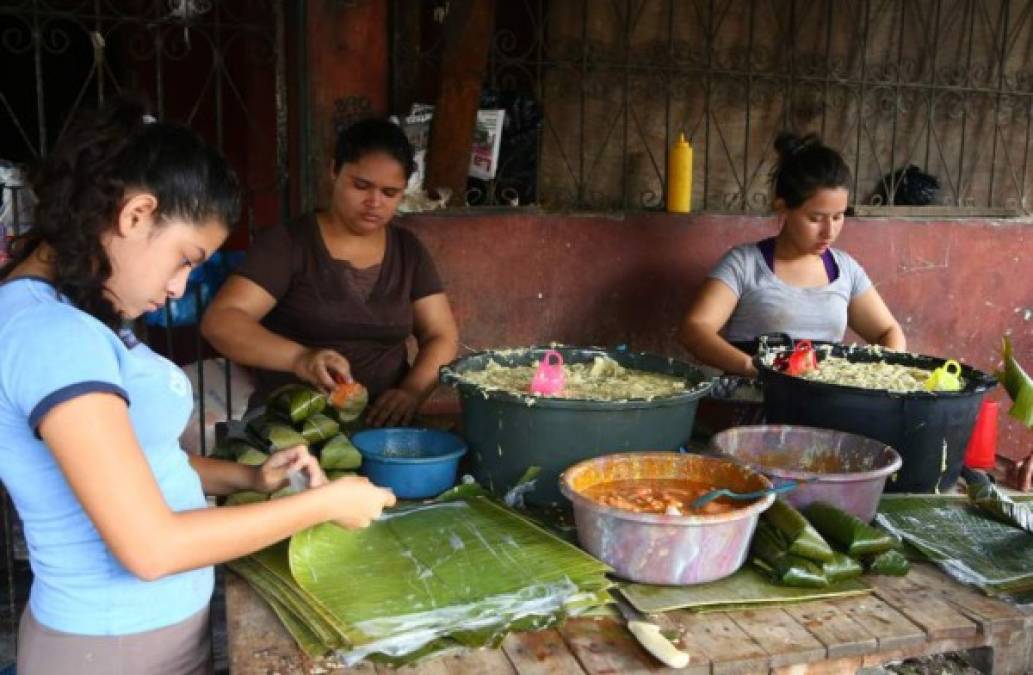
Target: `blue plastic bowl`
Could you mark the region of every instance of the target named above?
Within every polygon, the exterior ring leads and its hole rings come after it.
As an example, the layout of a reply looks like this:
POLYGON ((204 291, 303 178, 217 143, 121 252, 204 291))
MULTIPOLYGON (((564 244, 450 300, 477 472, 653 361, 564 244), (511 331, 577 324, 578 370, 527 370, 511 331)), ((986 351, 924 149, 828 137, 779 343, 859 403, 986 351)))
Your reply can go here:
POLYGON ((408 499, 433 497, 455 485, 459 459, 468 451, 465 442, 459 437, 449 433, 431 429, 409 428, 398 427, 366 430, 354 434, 350 439, 363 457, 362 470, 374 484, 391 489, 397 497, 408 499))

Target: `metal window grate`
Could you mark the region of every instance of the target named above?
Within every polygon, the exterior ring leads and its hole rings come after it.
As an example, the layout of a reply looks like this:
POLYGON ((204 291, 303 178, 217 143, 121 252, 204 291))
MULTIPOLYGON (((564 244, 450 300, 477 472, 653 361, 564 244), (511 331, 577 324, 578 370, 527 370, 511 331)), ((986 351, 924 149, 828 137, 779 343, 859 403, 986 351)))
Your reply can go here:
MULTIPOLYGON (((842 151, 854 173, 854 205, 894 204, 902 169, 911 164, 939 179, 938 209, 1031 211, 1030 143, 1033 118, 1033 3, 1028 0, 699 0, 516 0, 499 4, 486 86, 532 95, 544 108, 535 176, 540 204, 557 208, 620 209, 662 207, 667 148, 681 131, 694 140, 696 159, 694 204, 709 210, 756 211, 768 208, 767 182, 775 134, 783 128, 817 132, 842 151)), ((416 101, 432 102, 448 1, 395 0, 393 98, 396 111, 416 101)), ((495 187, 512 185, 503 165, 495 187)))

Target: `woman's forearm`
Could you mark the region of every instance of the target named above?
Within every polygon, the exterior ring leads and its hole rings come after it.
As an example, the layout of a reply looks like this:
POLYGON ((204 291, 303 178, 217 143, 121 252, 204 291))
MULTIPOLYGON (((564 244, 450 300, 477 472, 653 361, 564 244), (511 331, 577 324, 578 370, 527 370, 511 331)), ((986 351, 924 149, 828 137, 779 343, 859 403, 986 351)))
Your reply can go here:
POLYGON ((284 372, 293 372, 299 359, 306 350, 305 346, 281 336, 267 329, 244 311, 231 307, 213 307, 204 317, 201 328, 204 335, 217 350, 232 361, 242 365, 284 372))
POLYGON ((440 367, 450 362, 455 358, 458 347, 457 341, 447 336, 435 336, 419 346, 418 352, 412 368, 400 384, 400 388, 415 396, 420 402, 424 401, 433 391, 437 387, 440 367))
POLYGON ((727 373, 751 377, 756 375, 756 370, 749 355, 735 347, 723 338, 715 331, 706 326, 688 325, 683 328, 679 337, 683 345, 698 359, 703 363, 719 369, 727 373))
POLYGON ((255 489, 258 472, 258 468, 229 461, 189 454, 189 461, 191 465, 201 478, 204 494, 212 496, 225 496, 241 491, 255 489))

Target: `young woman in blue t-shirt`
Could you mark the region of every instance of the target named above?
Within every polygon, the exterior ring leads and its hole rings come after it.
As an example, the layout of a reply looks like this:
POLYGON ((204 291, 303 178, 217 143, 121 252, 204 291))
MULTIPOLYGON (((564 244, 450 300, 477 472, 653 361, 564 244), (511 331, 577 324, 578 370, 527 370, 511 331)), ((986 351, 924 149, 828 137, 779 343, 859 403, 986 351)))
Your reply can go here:
POLYGON ((732 248, 709 275, 680 326, 679 339, 700 361, 732 375, 756 376, 750 353, 758 336, 768 333, 785 333, 795 338, 840 342, 848 326, 870 343, 902 351, 907 344, 900 326, 858 263, 843 251, 831 248, 841 232, 848 203, 851 174, 841 155, 812 135, 802 137, 782 132, 774 144, 780 158, 772 174, 773 204, 780 223, 779 233, 773 238, 732 248))
POLYGON ((184 127, 146 119, 141 106, 122 100, 80 120, 57 146, 33 184, 40 200, 33 229, 14 242, 11 260, 0 272, 0 475, 24 523, 35 580, 19 631, 18 675, 76 673, 209 673, 207 609, 213 586, 212 565, 253 552, 319 522, 334 521, 346 527, 364 527, 395 501, 392 494, 358 477, 329 482, 302 446, 280 451, 258 468, 189 455, 177 443, 192 408, 190 385, 180 369, 134 340, 123 324, 183 294, 188 273, 221 246, 239 213, 239 186, 223 157, 184 127), (208 509, 204 495, 222 495, 241 490, 276 491, 293 469, 306 472, 313 489, 270 502, 208 509))

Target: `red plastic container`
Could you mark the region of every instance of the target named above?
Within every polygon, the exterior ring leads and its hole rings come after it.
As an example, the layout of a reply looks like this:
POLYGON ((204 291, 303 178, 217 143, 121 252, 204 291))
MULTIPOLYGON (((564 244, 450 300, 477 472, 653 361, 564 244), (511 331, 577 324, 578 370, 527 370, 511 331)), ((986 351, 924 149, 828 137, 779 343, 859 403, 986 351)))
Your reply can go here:
POLYGON ((972 433, 970 440, 965 450, 964 461, 965 466, 974 469, 987 469, 995 467, 999 409, 999 402, 985 398, 981 405, 972 433))

